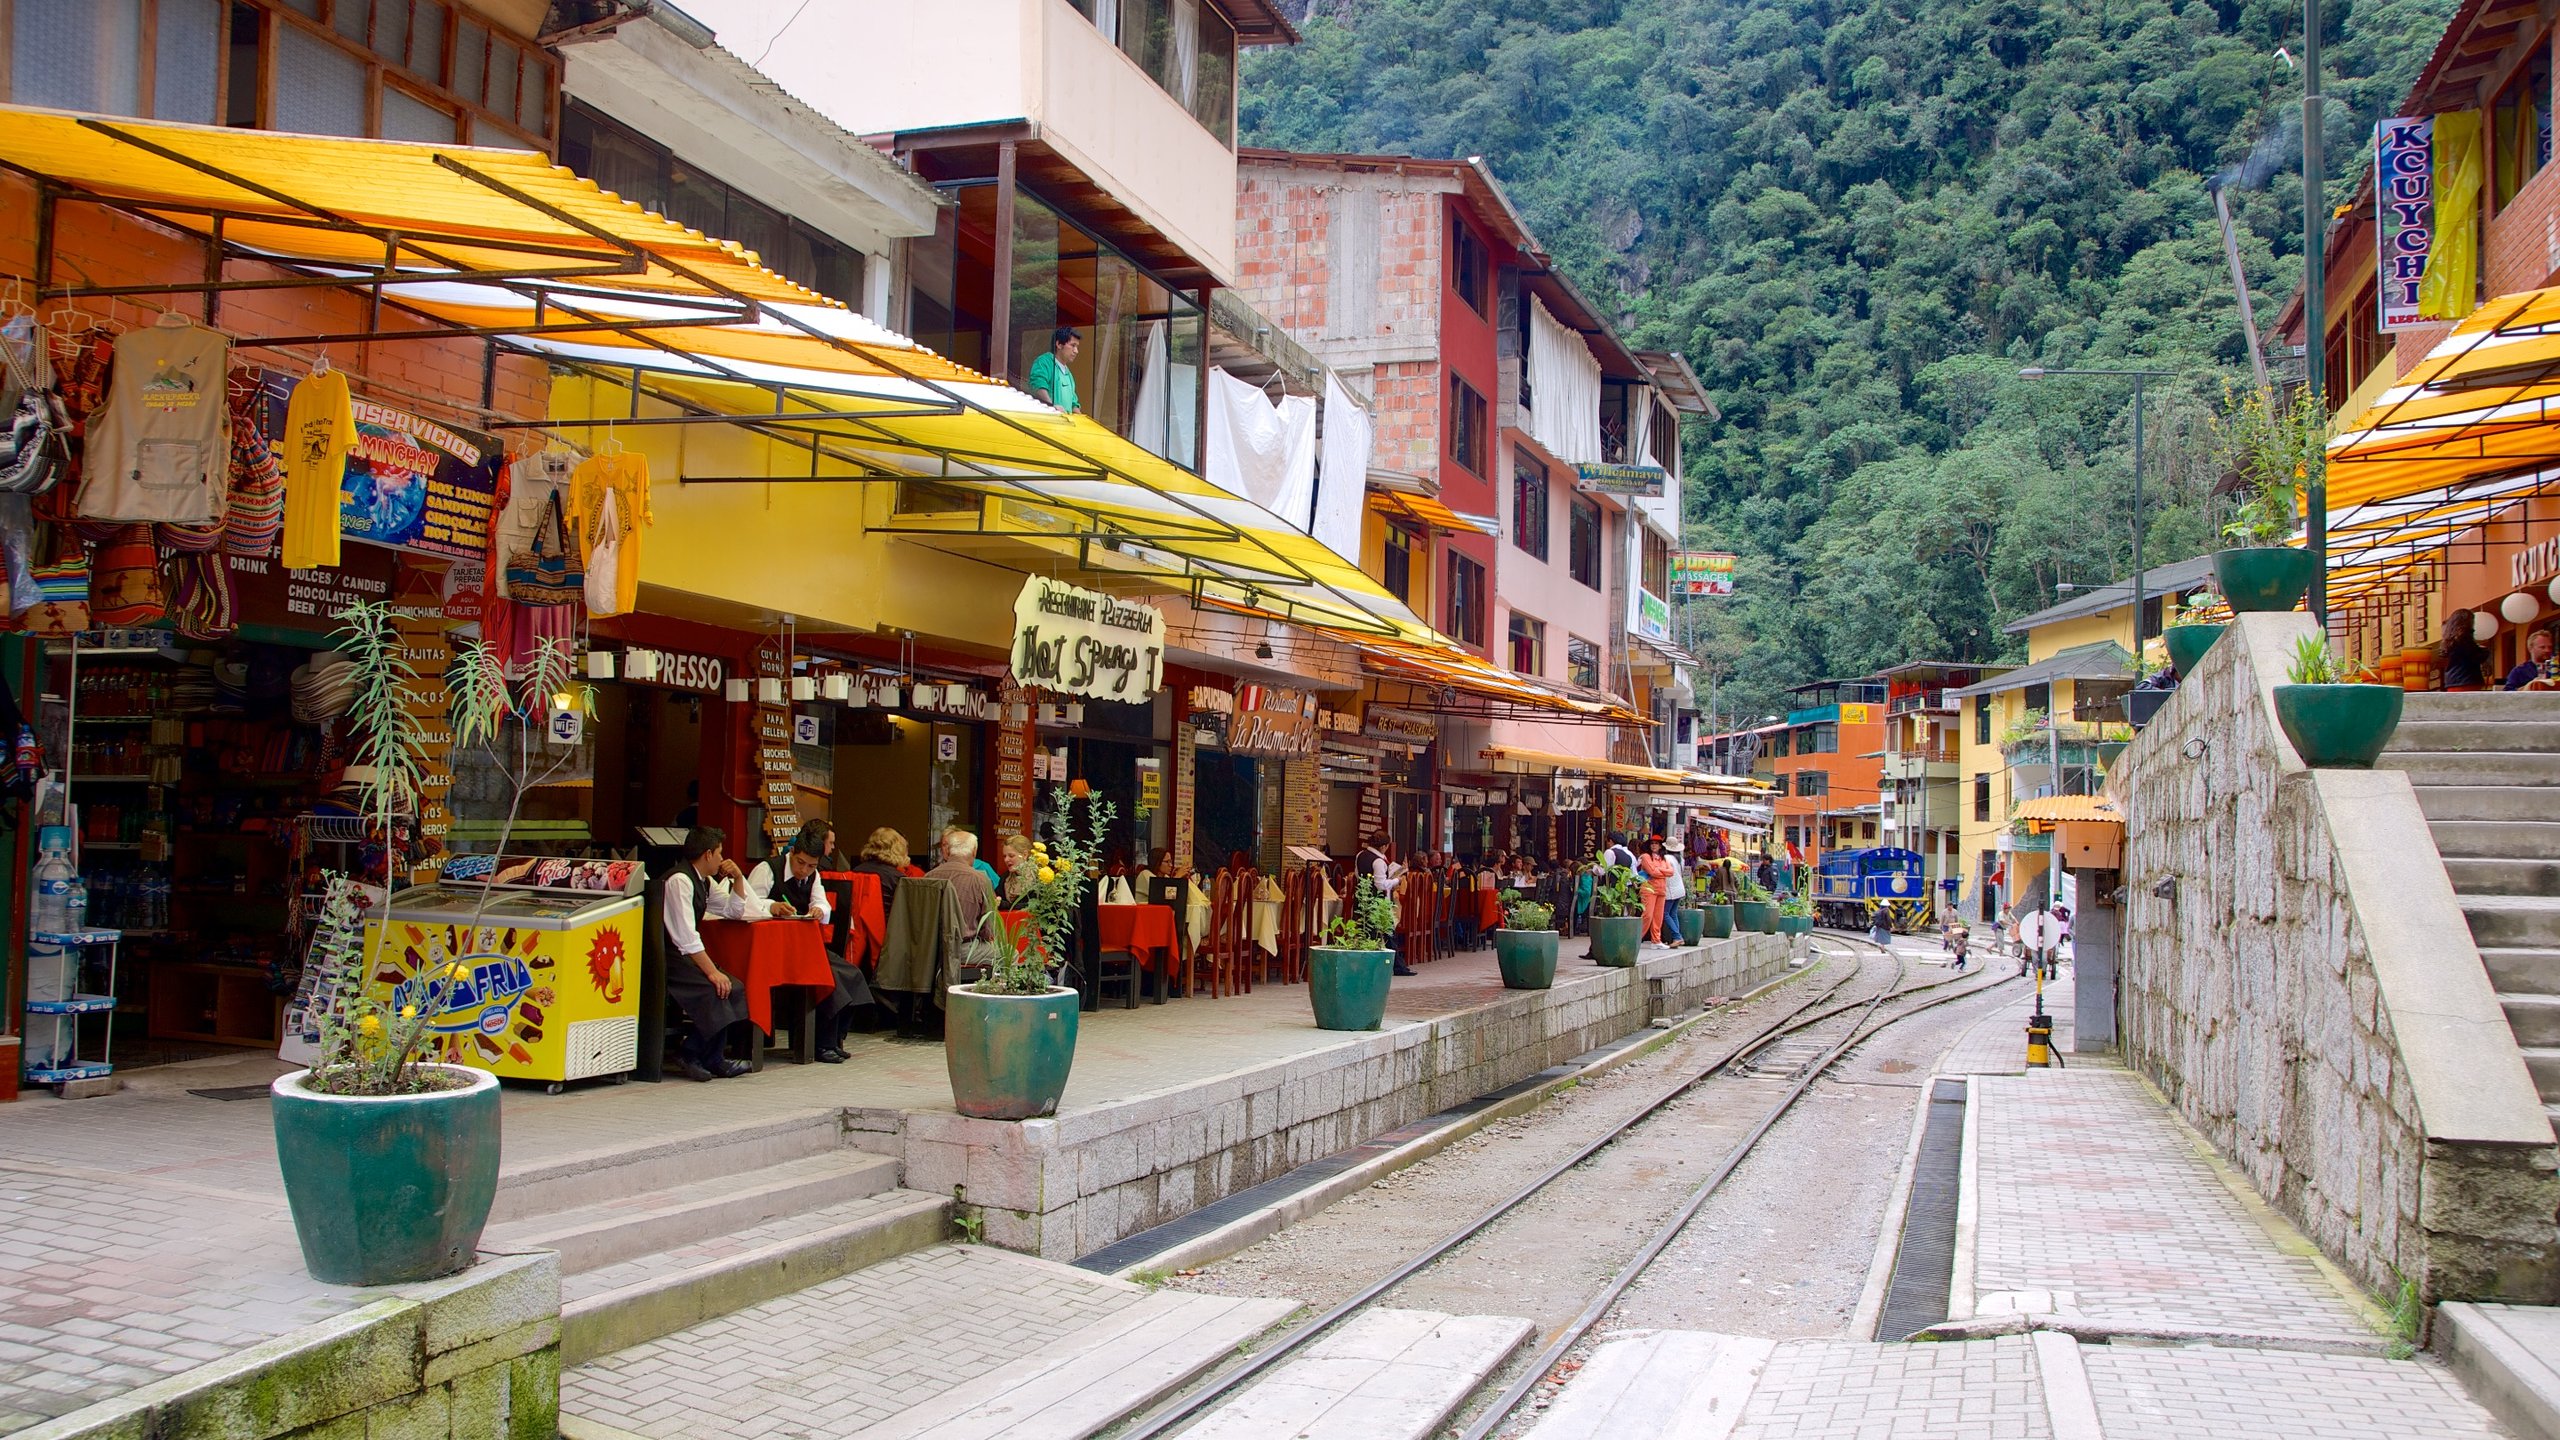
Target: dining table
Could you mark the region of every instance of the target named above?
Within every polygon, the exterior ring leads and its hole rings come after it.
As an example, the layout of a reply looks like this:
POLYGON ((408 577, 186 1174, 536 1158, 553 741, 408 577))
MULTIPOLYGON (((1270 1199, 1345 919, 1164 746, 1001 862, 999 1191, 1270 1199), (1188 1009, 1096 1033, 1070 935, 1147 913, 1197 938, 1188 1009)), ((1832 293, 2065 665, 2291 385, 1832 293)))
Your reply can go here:
MULTIPOLYGON (((818 992, 805 998, 804 1013, 814 1013, 816 1002, 834 989, 836 981, 826 953, 823 929, 811 918, 753 920, 705 919, 699 927, 705 949, 716 966, 736 980, 744 993, 749 1019, 763 1036, 770 1038, 774 1028, 774 991, 797 988, 818 992)), ((813 1027, 804 1020, 796 1027, 804 1061, 814 1059, 813 1027)), ((755 1063, 760 1066, 764 1047, 758 1045, 755 1063)))
POLYGON ((1173 910, 1169 906, 1131 903, 1097 905, 1097 947, 1103 952, 1125 952, 1135 957, 1142 970, 1155 978, 1153 1003, 1165 1003, 1175 965, 1184 948, 1173 910))

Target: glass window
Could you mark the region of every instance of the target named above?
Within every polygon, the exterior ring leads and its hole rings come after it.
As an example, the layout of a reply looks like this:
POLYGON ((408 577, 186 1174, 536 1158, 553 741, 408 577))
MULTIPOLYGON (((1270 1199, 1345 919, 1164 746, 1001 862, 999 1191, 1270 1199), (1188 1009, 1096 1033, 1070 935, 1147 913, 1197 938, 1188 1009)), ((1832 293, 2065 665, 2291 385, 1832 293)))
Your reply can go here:
POLYGON ((1769 739, 1769 754, 1774 757, 1787 757, 1790 753, 1789 732, 1780 730, 1772 733, 1769 739))
POLYGON ((444 0, 414 0, 410 31, 411 40, 409 56, 404 68, 421 78, 432 81, 441 79, 444 45, 449 12, 444 0))
POLYGON ((2052 703, 2050 683, 2036 683, 2026 686, 2023 696, 2023 703, 2027 711, 2049 711, 2052 703))
POLYGON ((369 44, 372 0, 333 0, 332 15, 337 33, 360 45, 369 44))
POLYGON ((1453 549, 1449 554, 1449 591, 1447 600, 1445 633, 1464 644, 1482 647, 1485 643, 1486 595, 1486 571, 1481 563, 1453 549))
MULTIPOLYGON (((623 199, 702 229, 698 220, 669 213, 665 153, 661 148, 616 123, 581 107, 571 107, 564 116, 559 157, 565 165, 623 199)), ((707 233, 720 234, 723 220, 715 205, 707 233)))
POLYGON ((412 7, 409 0, 374 0, 372 49, 395 65, 406 65, 410 59, 412 7))
POLYGON ((1199 51, 1196 80, 1191 105, 1193 115, 1223 143, 1234 144, 1234 110, 1237 46, 1233 26, 1213 8, 1203 7, 1199 19, 1199 51))
POLYGON ((278 130, 324 135, 363 136, 367 131, 368 72, 365 63, 319 36, 290 23, 278 25, 273 106, 274 124, 278 130))
POLYGON ((1817 796, 1829 794, 1827 772, 1807 770, 1796 772, 1797 794, 1805 796, 1817 796))
POLYGON ((1516 673, 1533 676, 1543 676, 1544 626, 1542 622, 1514 611, 1509 621, 1510 668, 1516 673))
POLYGON ((1389 524, 1385 531, 1382 564, 1381 584, 1397 599, 1410 605, 1412 600, 1411 589, 1412 558, 1416 543, 1412 535, 1400 527, 1389 524))
POLYGON ((141 33, 140 0, 16 0, 10 76, 14 101, 20 104, 131 115, 141 112, 139 48, 133 39, 141 33))
POLYGON ((1471 473, 1481 476, 1485 474, 1488 442, 1487 406, 1483 397, 1463 380, 1453 375, 1450 379, 1450 458, 1471 473))
POLYGON ((1988 746, 1991 742, 1992 699, 1989 695, 1975 696, 1975 731, 1974 744, 1988 746))
POLYGON ((413 97, 395 86, 385 85, 382 94, 381 138, 432 143, 451 143, 458 139, 457 121, 454 114, 413 97))
POLYGON ((1658 597, 1670 594, 1668 576, 1670 549, 1668 542, 1648 529, 1643 535, 1642 550, 1642 587, 1658 597))
POLYGON ((679 160, 669 157, 664 160, 666 177, 662 190, 663 213, 670 219, 708 234, 730 238, 728 230, 728 186, 679 160))
POLYGON ((2552 73, 2548 39, 2535 43, 2530 56, 2494 102, 2492 128, 2493 208, 2503 208, 2540 169, 2550 161, 2552 145, 2551 119, 2552 73))
POLYGON ((1568 682, 1589 689, 1599 689, 1601 684, 1601 667, 1599 650, 1596 644, 1579 636, 1572 636, 1567 639, 1568 682))
POLYGON ((1988 822, 1991 818, 1991 780, 1989 774, 1982 773, 1973 776, 1973 819, 1978 822, 1988 822))
POLYGON ((1451 235, 1451 283, 1463 301, 1480 315, 1489 317, 1490 286, 1487 250, 1469 225, 1457 217, 1453 209, 1449 223, 1451 235))
POLYGON ((1569 543, 1570 571, 1573 579, 1593 589, 1601 589, 1603 582, 1603 534, 1605 527, 1603 514, 1597 502, 1586 497, 1575 496, 1571 503, 1569 543))
POLYGON ((485 24, 466 15, 460 19, 456 32, 453 87, 458 96, 476 103, 483 101, 486 93, 486 75, 490 36, 485 24))
POLYGON ((1551 504, 1547 475, 1536 458, 1524 450, 1514 449, 1514 504, 1512 538, 1518 548, 1542 561, 1548 558, 1549 515, 1551 504))

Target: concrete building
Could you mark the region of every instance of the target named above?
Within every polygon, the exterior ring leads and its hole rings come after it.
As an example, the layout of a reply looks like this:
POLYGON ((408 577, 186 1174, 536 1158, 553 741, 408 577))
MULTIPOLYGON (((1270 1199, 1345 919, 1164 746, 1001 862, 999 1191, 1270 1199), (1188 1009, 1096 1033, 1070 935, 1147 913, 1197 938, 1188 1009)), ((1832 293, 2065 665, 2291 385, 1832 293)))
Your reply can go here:
POLYGON ((1952 899, 1961 870, 1963 818, 1966 801, 1961 764, 1963 704, 1951 692, 2003 672, 2007 667, 1915 662, 1879 671, 1872 679, 1887 688, 1881 772, 1884 843, 1919 853, 1933 903, 1952 899))
POLYGON ((1776 839, 1800 863, 1812 865, 1829 850, 1863 848, 1886 843, 1883 771, 1887 686, 1879 680, 1823 680, 1791 688, 1797 702, 1786 717, 1786 728, 1772 737, 1776 839))

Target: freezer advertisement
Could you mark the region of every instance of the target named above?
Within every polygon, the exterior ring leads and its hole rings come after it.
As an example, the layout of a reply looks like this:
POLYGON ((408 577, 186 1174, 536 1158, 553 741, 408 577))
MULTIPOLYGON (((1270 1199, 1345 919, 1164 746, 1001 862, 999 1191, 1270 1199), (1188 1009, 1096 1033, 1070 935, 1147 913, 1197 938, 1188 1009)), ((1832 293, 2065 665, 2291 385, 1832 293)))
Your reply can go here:
POLYGON ((629 1070, 630 1039, 636 1035, 639 905, 635 901, 584 923, 559 928, 471 923, 425 916, 405 917, 394 906, 386 944, 367 936, 375 990, 404 1009, 441 990, 442 1003, 428 1021, 429 1046, 441 1060, 484 1068, 504 1078, 558 1082, 629 1070))

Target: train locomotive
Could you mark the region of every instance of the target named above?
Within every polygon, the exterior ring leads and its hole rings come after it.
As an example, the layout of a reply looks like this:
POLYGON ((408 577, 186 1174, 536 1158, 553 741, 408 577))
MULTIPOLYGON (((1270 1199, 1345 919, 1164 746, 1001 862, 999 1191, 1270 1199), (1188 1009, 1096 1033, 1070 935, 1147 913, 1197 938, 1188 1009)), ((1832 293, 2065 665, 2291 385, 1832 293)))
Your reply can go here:
POLYGON ((1873 908, 1880 904, 1890 913, 1894 931, 1912 934, 1929 924, 1929 900, 1921 855, 1907 849, 1882 846, 1826 853, 1817 863, 1812 897, 1818 922, 1827 927, 1855 930, 1868 929, 1873 908))

